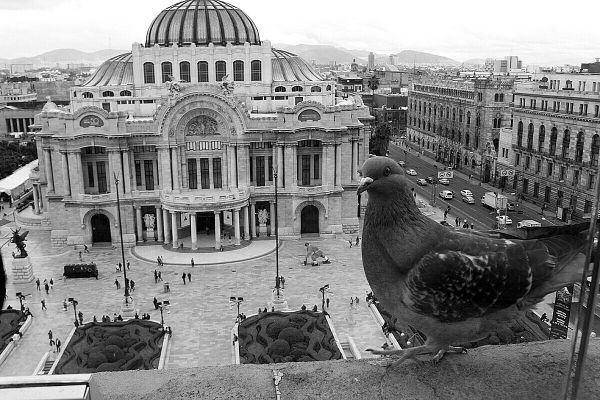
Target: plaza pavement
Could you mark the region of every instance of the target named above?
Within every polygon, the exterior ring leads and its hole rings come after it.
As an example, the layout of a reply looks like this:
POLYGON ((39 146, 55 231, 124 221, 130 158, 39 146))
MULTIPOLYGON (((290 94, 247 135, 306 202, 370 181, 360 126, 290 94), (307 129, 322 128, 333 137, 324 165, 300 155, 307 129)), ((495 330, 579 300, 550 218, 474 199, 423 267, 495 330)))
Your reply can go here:
MULTIPOLYGON (((229 296, 244 297, 240 310, 250 316, 268 305, 276 274, 275 265, 274 240, 257 240, 244 247, 220 253, 185 253, 172 252, 158 245, 142 246, 126 250, 126 258, 132 264, 127 277, 135 281, 135 306, 140 315, 146 312, 156 321, 160 321, 160 312, 154 309, 151 299, 170 300, 171 306, 164 313, 165 324, 172 326, 173 338, 166 368, 178 368, 230 364, 232 360, 231 331, 238 310, 229 303, 229 296), (170 282, 171 293, 164 293, 162 281, 155 285, 153 273, 155 269, 160 269, 164 281, 170 282), (159 268, 154 261, 159 252, 169 264, 159 268), (192 282, 184 285, 180 275, 184 272, 192 274, 192 282), (192 268, 189 263, 193 255, 197 266, 192 268), (218 265, 219 257, 230 262, 218 265)), ((73 326, 74 315, 72 306, 63 312, 63 300, 72 296, 79 302, 77 310, 84 313, 84 321, 90 321, 95 314, 100 321, 102 315, 118 314, 123 300, 123 274, 115 271, 115 266, 121 259, 120 248, 102 248, 90 247, 90 254, 83 254, 84 261, 95 261, 99 270, 99 279, 90 278, 61 280, 64 264, 79 262, 79 251, 72 248, 53 249, 50 245, 49 231, 32 231, 27 238, 27 249, 34 267, 34 274, 41 280, 54 278, 54 287, 47 296, 43 289, 37 292, 35 282, 20 285, 12 282, 11 265, 13 246, 9 244, 2 248, 8 275, 8 295, 5 306, 20 307, 15 293, 20 291, 32 295, 25 300, 34 316, 33 323, 6 362, 0 366, 0 376, 31 375, 44 353, 49 350, 47 333, 49 329, 64 343, 73 326), (41 311, 40 299, 46 299, 47 311, 41 311), (117 290, 114 282, 117 278, 121 284, 121 289, 117 290)), ((310 309, 316 304, 321 309, 321 295, 318 289, 328 283, 330 287, 330 306, 328 310, 339 338, 343 342, 351 335, 364 358, 372 356, 364 349, 380 347, 386 340, 367 307, 364 295, 370 290, 363 271, 360 245, 349 248, 348 239, 353 237, 315 238, 283 241, 280 247, 280 275, 285 277, 285 296, 291 309, 300 309, 304 303, 310 309), (316 267, 303 265, 306 240, 316 243, 333 263, 316 267), (350 306, 350 297, 359 297, 359 306, 350 306)), ((422 211, 437 222, 443 219, 443 211, 433 207, 428 207, 422 211)), ((0 226, 1 244, 7 239, 14 222, 0 226)), ((551 307, 544 303, 542 312, 551 313, 551 307)))

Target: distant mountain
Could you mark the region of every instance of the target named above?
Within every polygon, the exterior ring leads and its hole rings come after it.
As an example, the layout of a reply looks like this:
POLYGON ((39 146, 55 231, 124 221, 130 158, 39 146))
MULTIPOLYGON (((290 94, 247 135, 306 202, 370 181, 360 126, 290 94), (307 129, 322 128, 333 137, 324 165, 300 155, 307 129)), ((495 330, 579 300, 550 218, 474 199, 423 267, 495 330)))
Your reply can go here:
POLYGON ((451 65, 459 65, 460 63, 456 61, 449 58, 429 53, 416 51, 412 50, 404 50, 394 55, 394 59, 397 64, 405 64, 409 65, 428 64, 451 65))
POLYGON ((289 51, 301 57, 305 60, 309 62, 315 61, 318 64, 329 64, 330 61, 334 61, 339 64, 344 64, 351 63, 354 59, 358 59, 361 57, 347 50, 328 45, 312 45, 302 44, 298 45, 278 44, 273 44, 273 48, 289 51))
POLYGON ((24 57, 13 59, 0 59, 0 64, 33 64, 35 68, 46 66, 54 66, 58 65, 64 67, 68 64, 89 64, 95 66, 100 64, 113 56, 127 52, 127 50, 107 49, 89 53, 74 49, 57 49, 32 57, 24 57))
POLYGON ((485 64, 485 60, 483 59, 470 59, 464 61, 463 64, 472 65, 483 65, 485 64))

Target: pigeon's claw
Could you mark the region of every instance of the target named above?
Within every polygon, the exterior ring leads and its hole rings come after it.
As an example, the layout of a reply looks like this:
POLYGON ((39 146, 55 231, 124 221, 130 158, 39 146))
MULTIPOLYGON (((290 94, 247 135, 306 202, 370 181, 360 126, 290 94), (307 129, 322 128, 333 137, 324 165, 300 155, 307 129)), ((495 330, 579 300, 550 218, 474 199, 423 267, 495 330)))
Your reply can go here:
POLYGON ((467 353, 467 349, 463 347, 447 346, 449 347, 440 349, 432 359, 433 363, 436 364, 440 362, 443 357, 446 353, 452 353, 465 354, 467 353))

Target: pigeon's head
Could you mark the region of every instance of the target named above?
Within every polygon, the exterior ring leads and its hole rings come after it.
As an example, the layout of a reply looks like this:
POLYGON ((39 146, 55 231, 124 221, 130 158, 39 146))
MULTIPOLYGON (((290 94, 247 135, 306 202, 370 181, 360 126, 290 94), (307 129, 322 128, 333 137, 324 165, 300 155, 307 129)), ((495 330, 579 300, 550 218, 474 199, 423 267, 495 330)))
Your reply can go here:
POLYGON ((385 193, 391 190, 396 190, 399 183, 404 181, 404 173, 401 167, 391 158, 381 156, 378 156, 367 159, 364 163, 362 167, 359 171, 361 178, 357 192, 359 194, 365 191, 372 193, 385 193))

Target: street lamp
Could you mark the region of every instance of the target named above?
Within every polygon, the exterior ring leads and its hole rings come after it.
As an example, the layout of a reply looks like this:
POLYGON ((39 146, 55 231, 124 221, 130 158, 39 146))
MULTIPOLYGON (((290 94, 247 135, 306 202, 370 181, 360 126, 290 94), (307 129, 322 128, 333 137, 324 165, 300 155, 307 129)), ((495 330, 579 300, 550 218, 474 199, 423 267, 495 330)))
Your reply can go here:
POLYGON ((157 307, 158 305, 161 315, 161 326, 164 332, 164 324, 163 309, 169 305, 170 305, 170 301, 169 300, 165 300, 161 302, 157 302, 157 307))
MULTIPOLYGON (((278 234, 278 172, 274 168, 273 172, 275 187, 275 209, 274 207, 275 214, 274 219, 275 217, 275 228, 276 250, 276 287, 275 285, 277 298, 279 298, 280 294, 280 288, 279 265, 279 248, 278 243, 279 245, 278 234)), ((238 306, 239 309, 239 303, 238 306)))
POLYGON ((322 310, 324 313, 325 301, 325 290, 326 292, 329 288, 329 284, 327 284, 320 288, 319 289, 319 290, 322 294, 322 310))
POLYGON ((236 321, 238 321, 240 316, 240 304, 244 301, 243 297, 230 296, 230 302, 233 306, 234 303, 237 304, 237 314, 236 321))
POLYGON ((71 297, 67 300, 73 305, 74 313, 74 323, 76 327, 79 325, 77 318, 77 313, 76 308, 78 304, 78 301, 71 297))
POLYGON ((122 260, 124 279, 124 293, 125 299, 124 306, 122 310, 123 314, 128 313, 132 313, 134 309, 133 304, 133 298, 131 298, 129 291, 129 285, 126 283, 128 282, 126 274, 126 263, 124 253, 124 248, 122 228, 122 224, 120 208, 119 184, 119 180, 116 173, 114 173, 114 177, 116 189, 117 205, 117 210, 119 225, 119 231, 121 250, 122 260))

